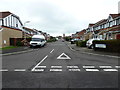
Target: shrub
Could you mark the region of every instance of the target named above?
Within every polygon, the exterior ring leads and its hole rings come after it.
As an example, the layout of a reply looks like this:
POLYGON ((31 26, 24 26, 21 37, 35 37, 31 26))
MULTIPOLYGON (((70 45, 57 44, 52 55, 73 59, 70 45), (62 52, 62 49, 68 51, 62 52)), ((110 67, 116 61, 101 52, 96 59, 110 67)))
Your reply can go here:
POLYGON ((57 40, 55 39, 49 39, 51 40, 47 40, 47 42, 55 42, 57 40))
POLYGON ((57 41, 56 38, 51 36, 49 40, 46 41, 48 42, 53 42, 57 41))
POLYGON ((96 40, 94 41, 93 42, 94 50, 98 50, 110 52, 116 52, 120 53, 120 40, 99 40, 101 41, 96 40), (96 49, 95 44, 106 44, 106 48, 105 49, 101 48, 97 48, 96 49))
POLYGON ((66 41, 70 41, 72 39, 69 37, 65 37, 64 38, 66 41))
POLYGON ((16 44, 16 46, 23 46, 23 43, 21 41, 17 41, 16 44))
POLYGON ((77 41, 76 44, 76 46, 82 47, 86 47, 86 41, 77 41))

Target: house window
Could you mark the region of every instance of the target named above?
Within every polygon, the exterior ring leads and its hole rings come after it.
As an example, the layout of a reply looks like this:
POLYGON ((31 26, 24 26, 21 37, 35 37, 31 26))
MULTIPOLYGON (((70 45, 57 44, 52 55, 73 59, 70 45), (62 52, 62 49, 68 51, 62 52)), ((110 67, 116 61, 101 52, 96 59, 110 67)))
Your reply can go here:
POLYGON ((12 25, 12 15, 11 17, 11 27, 12 25))
POLYGON ((5 20, 4 25, 7 26, 7 18, 5 18, 5 20))
POLYGON ((114 20, 114 25, 116 25, 116 20, 114 20))
POLYGON ((103 28, 105 28, 105 24, 103 24, 103 28))
POLYGON ((120 26, 120 17, 118 21, 119 23, 120 26))
POLYGON ((18 24, 16 24, 16 27, 18 27, 18 24))
POLYGON ((106 23, 106 28, 109 27, 109 23, 110 22, 106 23))
POLYGON ((8 17, 8 26, 10 26, 10 17, 8 17))
POLYGON ((119 25, 119 19, 116 20, 116 25, 119 25))
POLYGON ((15 17, 13 17, 13 25, 15 28, 15 17))
POLYGON ((112 22, 110 22, 110 28, 112 26, 112 22))

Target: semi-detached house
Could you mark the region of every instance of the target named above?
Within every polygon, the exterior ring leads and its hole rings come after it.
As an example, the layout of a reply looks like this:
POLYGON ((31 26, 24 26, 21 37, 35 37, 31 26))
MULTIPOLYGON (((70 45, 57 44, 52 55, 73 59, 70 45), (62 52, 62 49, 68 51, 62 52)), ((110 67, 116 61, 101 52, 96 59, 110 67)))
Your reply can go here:
POLYGON ((89 25, 87 29, 85 29, 86 31, 84 35, 83 34, 84 39, 82 40, 85 40, 93 38, 99 38, 104 40, 119 39, 120 39, 120 14, 109 14, 108 18, 107 19, 103 19, 93 24, 89 24, 89 25))
POLYGON ((106 19, 104 19, 96 23, 95 24, 92 28, 93 28, 93 33, 94 31, 93 35, 93 38, 99 38, 107 40, 116 39, 118 39, 118 37, 120 34, 120 14, 109 14, 108 18, 106 19))
POLYGON ((8 11, 6 12, 0 12, 0 37, 1 35, 0 40, 0 47, 3 47, 11 45, 10 44, 10 38, 22 38, 23 31, 22 30, 23 25, 19 17, 16 15, 8 11))

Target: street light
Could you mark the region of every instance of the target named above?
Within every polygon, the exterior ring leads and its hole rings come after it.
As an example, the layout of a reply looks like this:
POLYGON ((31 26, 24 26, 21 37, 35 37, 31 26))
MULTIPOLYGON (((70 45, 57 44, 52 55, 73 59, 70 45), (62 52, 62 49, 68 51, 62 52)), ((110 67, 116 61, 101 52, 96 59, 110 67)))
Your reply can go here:
MULTIPOLYGON (((25 21, 23 26, 25 29, 25 25, 28 23, 30 23, 30 21, 25 21)), ((26 38, 26 34, 24 30, 25 40, 26 38)))
POLYGON ((25 23, 24 21, 24 28, 26 23, 30 23, 30 21, 26 21, 25 23))

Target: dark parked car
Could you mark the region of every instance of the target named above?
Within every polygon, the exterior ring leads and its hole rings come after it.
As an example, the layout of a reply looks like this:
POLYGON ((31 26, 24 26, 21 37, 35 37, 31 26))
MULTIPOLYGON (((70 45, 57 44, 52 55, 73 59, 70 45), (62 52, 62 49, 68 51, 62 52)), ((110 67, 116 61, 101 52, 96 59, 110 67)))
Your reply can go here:
POLYGON ((81 39, 76 38, 71 40, 71 44, 75 44, 77 40, 78 41, 81 39))

